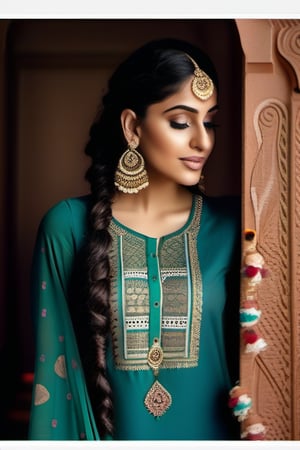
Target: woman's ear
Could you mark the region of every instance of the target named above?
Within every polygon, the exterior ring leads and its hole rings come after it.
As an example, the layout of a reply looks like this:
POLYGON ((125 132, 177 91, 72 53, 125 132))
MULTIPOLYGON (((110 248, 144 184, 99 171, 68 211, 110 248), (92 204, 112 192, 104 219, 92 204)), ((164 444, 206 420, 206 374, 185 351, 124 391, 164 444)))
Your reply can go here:
POLYGON ((138 121, 136 114, 133 110, 129 109, 126 109, 122 111, 120 119, 121 119, 121 123, 124 135, 128 143, 134 142, 138 145, 139 141, 139 137, 137 133, 137 129, 138 121))

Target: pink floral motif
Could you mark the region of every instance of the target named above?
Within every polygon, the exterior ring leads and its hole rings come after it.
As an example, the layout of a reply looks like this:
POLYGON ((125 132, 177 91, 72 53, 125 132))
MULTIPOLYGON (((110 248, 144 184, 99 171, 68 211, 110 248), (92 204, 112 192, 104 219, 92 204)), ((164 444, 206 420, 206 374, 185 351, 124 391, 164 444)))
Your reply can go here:
POLYGON ((45 247, 41 247, 41 253, 45 253, 45 247))
POLYGON ((39 359, 41 362, 45 362, 46 358, 44 354, 41 354, 39 359))
POLYGON ((72 398, 72 394, 71 393, 67 393, 66 398, 68 399, 66 400, 71 400, 72 398))
POLYGON ((72 367, 73 369, 77 369, 78 366, 76 360, 72 359, 72 367))
POLYGON ((81 432, 80 435, 80 439, 85 439, 86 438, 86 434, 83 432, 81 432))
POLYGON ((47 285, 46 281, 42 281, 41 286, 42 290, 46 290, 47 286, 47 285))
POLYGON ((62 335, 60 336, 59 337, 59 342, 63 342, 64 340, 64 336, 62 335))
POLYGON ((51 424, 52 427, 55 428, 57 427, 57 423, 58 423, 56 419, 52 419, 51 424))
POLYGON ((41 314, 42 317, 46 317, 47 315, 47 309, 43 308, 45 309, 42 309, 41 314))

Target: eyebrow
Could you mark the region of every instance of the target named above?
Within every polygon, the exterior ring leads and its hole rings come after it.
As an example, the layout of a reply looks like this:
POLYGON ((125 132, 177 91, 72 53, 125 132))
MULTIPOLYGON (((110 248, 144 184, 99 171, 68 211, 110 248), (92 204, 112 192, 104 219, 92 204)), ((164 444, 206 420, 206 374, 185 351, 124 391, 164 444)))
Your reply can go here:
MULTIPOLYGON (((194 108, 190 107, 186 105, 178 105, 171 107, 164 111, 164 113, 165 113, 169 112, 173 110, 180 109, 193 113, 198 113, 198 110, 194 108)), ((216 104, 216 105, 211 108, 208 112, 212 112, 219 109, 219 105, 216 104)))

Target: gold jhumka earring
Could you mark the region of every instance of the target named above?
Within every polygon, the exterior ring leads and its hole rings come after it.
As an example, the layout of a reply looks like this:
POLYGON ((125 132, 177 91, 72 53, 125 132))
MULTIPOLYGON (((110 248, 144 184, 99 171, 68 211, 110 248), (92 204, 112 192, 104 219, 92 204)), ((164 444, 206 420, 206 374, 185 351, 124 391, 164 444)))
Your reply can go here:
POLYGON ((128 147, 121 157, 119 161, 115 176, 114 185, 122 192, 131 194, 136 193, 145 188, 149 185, 148 175, 145 169, 145 163, 143 158, 141 154, 136 150, 137 146, 136 142, 128 145, 128 147))

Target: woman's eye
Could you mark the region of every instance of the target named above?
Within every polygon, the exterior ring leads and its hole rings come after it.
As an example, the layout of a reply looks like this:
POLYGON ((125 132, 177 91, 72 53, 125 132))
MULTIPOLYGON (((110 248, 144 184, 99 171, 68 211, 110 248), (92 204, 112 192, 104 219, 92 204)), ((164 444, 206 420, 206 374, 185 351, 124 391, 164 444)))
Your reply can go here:
POLYGON ((190 123, 188 122, 184 122, 184 123, 182 122, 170 121, 170 125, 172 128, 179 129, 184 129, 190 127, 190 123))
POLYGON ((214 129, 218 127, 218 125, 213 122, 204 122, 204 124, 205 128, 210 129, 214 129))

